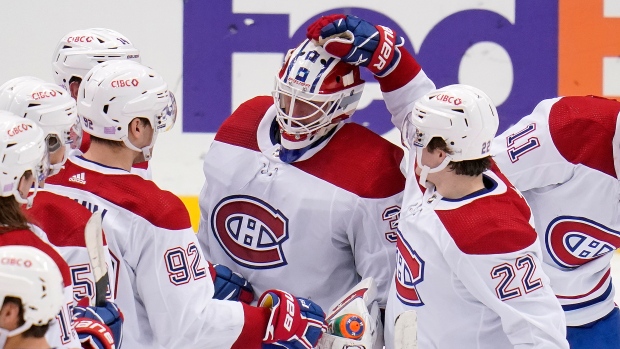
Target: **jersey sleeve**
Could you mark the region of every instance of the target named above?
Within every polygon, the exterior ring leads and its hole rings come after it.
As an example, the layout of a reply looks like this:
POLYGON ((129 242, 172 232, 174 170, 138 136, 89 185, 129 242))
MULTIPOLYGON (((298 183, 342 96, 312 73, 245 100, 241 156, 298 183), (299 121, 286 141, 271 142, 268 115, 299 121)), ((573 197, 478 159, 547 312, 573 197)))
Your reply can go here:
POLYGON ((395 127, 400 130, 407 114, 412 111, 414 103, 425 94, 436 89, 435 84, 427 76, 415 59, 407 51, 402 51, 401 61, 395 70, 387 76, 383 78, 378 78, 382 93, 388 110, 392 116, 391 120, 395 127))
POLYGON ((475 299, 469 300, 482 302, 499 316, 503 330, 515 348, 569 348, 566 339, 566 325, 563 312, 550 286, 549 278, 543 273, 541 263, 533 249, 526 249, 513 253, 489 255, 470 255, 448 249, 448 253, 452 255, 447 257, 455 274, 475 299))
POLYGON ((400 203, 402 199, 402 192, 388 198, 382 199, 370 199, 360 198, 347 231, 348 237, 353 250, 356 269, 361 278, 373 277, 376 282, 378 290, 377 299, 380 307, 385 308, 392 275, 395 267, 396 235, 396 228, 400 211, 400 203))
POLYGON ((157 227, 144 225, 142 229, 150 230, 149 240, 136 242, 142 244, 139 260, 135 268, 136 288, 148 314, 150 325, 157 340, 163 347, 170 348, 200 347, 207 348, 235 348, 236 342, 241 343, 248 348, 259 348, 267 325, 263 308, 245 307, 239 302, 212 300, 214 288, 207 264, 200 249, 194 232, 190 229, 172 231, 157 227))
POLYGON ((561 98, 555 98, 541 101, 531 114, 522 119, 493 140, 491 148, 493 159, 503 174, 521 191, 564 183, 573 175, 575 165, 565 159, 556 147, 550 134, 548 118, 552 107, 561 98))

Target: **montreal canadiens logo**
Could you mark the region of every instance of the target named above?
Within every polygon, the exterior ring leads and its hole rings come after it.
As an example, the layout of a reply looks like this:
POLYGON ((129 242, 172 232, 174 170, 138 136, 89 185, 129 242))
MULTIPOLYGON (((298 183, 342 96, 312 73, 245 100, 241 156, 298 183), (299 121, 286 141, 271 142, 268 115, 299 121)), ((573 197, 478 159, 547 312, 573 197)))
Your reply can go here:
POLYGON ((397 229, 397 256, 396 254, 397 261, 395 279, 397 298, 403 303, 410 306, 420 306, 424 305, 416 289, 416 285, 424 280, 424 262, 404 239, 401 232, 397 229))
POLYGON ((620 247, 620 233, 601 224, 583 217, 564 216, 560 216, 551 221, 546 230, 546 247, 552 259, 559 265, 566 268, 576 268, 586 263, 591 260, 604 255, 620 247))
POLYGON ((211 218, 211 227, 214 235, 225 252, 237 263, 248 268, 259 269, 280 267, 287 264, 283 251, 282 244, 289 238, 288 227, 288 220, 282 213, 265 202, 255 197, 238 195, 240 196, 230 196, 223 199, 215 206, 211 218))

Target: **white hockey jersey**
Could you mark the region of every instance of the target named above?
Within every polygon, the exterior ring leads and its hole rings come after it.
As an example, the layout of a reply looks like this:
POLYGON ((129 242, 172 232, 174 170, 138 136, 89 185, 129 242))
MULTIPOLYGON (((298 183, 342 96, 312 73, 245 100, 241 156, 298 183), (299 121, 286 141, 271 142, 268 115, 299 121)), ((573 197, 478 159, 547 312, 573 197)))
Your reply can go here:
POLYGON ((187 211, 180 200, 171 193, 160 189, 152 182, 120 169, 108 167, 77 157, 70 157, 60 173, 50 178, 46 184, 48 190, 71 198, 94 211, 101 210, 110 253, 119 260, 109 276, 116 281, 116 302, 124 315, 124 332, 123 347, 135 349, 148 348, 260 348, 269 315, 268 309, 250 307, 238 302, 213 300, 213 284, 209 269, 201 254, 196 237, 192 229, 187 211))
MULTIPOLYGON (((43 189, 39 189, 34 200, 33 206, 29 209, 23 209, 29 221, 41 228, 46 234, 45 239, 57 249, 69 266, 73 287, 73 298, 77 302, 84 297, 88 297, 94 304, 95 288, 95 280, 85 243, 84 230, 87 222, 91 215, 90 211, 70 198, 47 191, 43 189)), ((109 270, 114 270, 119 258, 112 259, 109 253, 104 231, 104 250, 106 262, 109 270)), ((115 279, 111 277, 106 299, 114 302, 115 279)))
POLYGON ((72 325, 72 310, 75 304, 73 297, 73 287, 69 267, 63 258, 45 239, 46 234, 39 228, 35 226, 31 226, 31 230, 24 230, 12 231, 0 234, 0 246, 18 245, 35 247, 45 253, 53 259, 60 271, 63 279, 65 302, 56 318, 50 322, 45 338, 52 348, 69 348, 76 349, 81 348, 81 344, 77 335, 72 325))
POLYGON ((418 319, 418 347, 423 348, 464 348, 487 349, 516 348, 567 348, 565 322, 562 310, 550 286, 549 279, 542 271, 540 245, 530 221, 530 211, 524 199, 502 176, 487 170, 484 175, 485 188, 457 200, 443 198, 430 185, 423 195, 415 180, 408 183, 398 228, 397 264, 386 311, 385 337, 387 349, 394 349, 394 322, 399 314, 408 310, 416 310, 418 319))
MULTIPOLYGON (((486 188, 458 200, 443 199, 431 186, 424 194, 412 169, 408 174, 398 232, 397 251, 397 263, 386 311, 385 332, 386 349, 394 349, 394 322, 399 314, 408 310, 416 310, 418 318, 418 348, 567 348, 565 322, 560 306, 549 285, 549 279, 542 271, 540 246, 530 222, 531 213, 526 203, 503 176, 488 170, 484 175, 486 188)), ((402 52, 401 61, 394 71, 386 77, 378 79, 388 109, 392 115, 392 123, 400 129, 407 114, 411 112, 414 102, 435 87, 415 60, 406 52, 402 52)), ((409 168, 415 163, 415 152, 410 155, 409 168)))
POLYGON ((614 250, 620 247, 620 185, 617 178, 620 173, 620 143, 618 117, 620 105, 617 101, 591 96, 557 98, 541 101, 531 114, 525 117, 494 140, 491 149, 496 163, 512 183, 522 192, 532 209, 539 238, 543 245, 543 257, 545 271, 551 280, 553 288, 565 312, 568 326, 579 326, 601 318, 614 308, 614 290, 610 273, 610 261, 614 250))
POLYGON ((275 120, 276 113, 272 97, 255 97, 244 103, 223 123, 205 158, 204 169, 206 181, 200 196, 201 219, 198 237, 209 261, 226 265, 249 279, 258 295, 270 288, 284 289, 299 297, 309 298, 326 309, 363 278, 372 277, 377 281, 379 292, 378 301, 384 307, 394 264, 395 230, 405 179, 399 167, 403 156, 402 150, 362 126, 352 123, 341 125, 329 140, 310 150, 292 164, 283 163, 278 157, 279 145, 273 138, 278 129, 275 120))

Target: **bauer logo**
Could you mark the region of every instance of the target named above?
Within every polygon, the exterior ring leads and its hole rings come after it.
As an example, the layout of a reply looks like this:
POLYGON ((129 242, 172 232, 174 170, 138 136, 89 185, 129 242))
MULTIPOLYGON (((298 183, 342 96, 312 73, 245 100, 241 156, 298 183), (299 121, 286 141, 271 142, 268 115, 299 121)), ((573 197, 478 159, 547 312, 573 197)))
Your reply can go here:
MULTIPOLYGON (((184 6, 184 100, 183 132, 216 132, 223 120, 242 102, 257 95, 268 95, 273 87, 273 77, 278 71, 286 52, 304 41, 307 27, 321 16, 336 13, 348 13, 389 28, 405 39, 404 47, 413 54, 429 77, 440 87, 458 83, 471 84, 487 92, 498 107, 500 118, 500 132, 530 112, 541 99, 558 96, 558 52, 559 3, 566 1, 495 1, 449 0, 442 2, 442 6, 429 8, 419 0, 381 3, 371 0, 355 1, 355 8, 338 7, 338 2, 312 2, 299 6, 296 2, 266 1, 262 2, 222 0, 218 1, 187 1, 184 6)), ((394 129, 376 81, 367 69, 362 68, 362 78, 368 83, 352 120, 365 125, 381 135, 394 129)), ((572 31, 582 30, 583 25, 574 24, 572 31)), ((575 67, 573 71, 590 69, 584 65, 575 67)), ((613 35, 609 33, 609 46, 613 45, 613 35)), ((591 45, 587 40, 597 34, 584 38, 584 44, 591 45)), ((602 12, 598 3, 603 0, 593 0, 602 12)), ((570 84, 583 85, 567 79, 570 84)))
POLYGON ((615 250, 620 247, 620 232, 616 231, 594 221, 582 217, 560 216, 551 221, 547 228, 545 237, 547 241, 546 245, 549 253, 553 260, 559 265, 566 268, 576 268, 592 260, 615 250))
POLYGON ((211 220, 211 228, 215 237, 228 256, 240 265, 253 269, 276 268, 287 264, 283 249, 283 243, 289 238, 288 225, 288 220, 282 213, 265 202, 254 197, 238 195, 226 197, 219 202, 212 211, 211 220))

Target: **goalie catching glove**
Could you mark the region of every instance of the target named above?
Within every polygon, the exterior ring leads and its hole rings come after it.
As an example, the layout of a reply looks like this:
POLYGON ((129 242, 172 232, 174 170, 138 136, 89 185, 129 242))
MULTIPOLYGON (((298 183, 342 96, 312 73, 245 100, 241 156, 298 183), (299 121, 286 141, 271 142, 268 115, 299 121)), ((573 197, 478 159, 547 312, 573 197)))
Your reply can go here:
POLYGON ((262 307, 266 307, 271 309, 271 313, 268 324, 266 334, 263 340, 263 349, 274 349, 278 348, 299 349, 310 349, 315 347, 322 334, 326 329, 325 315, 321 308, 315 303, 307 299, 301 298, 297 298, 286 292, 279 290, 268 290, 260 298, 258 304, 262 307))
POLYGON ((404 43, 404 39, 391 29, 380 25, 375 26, 370 23, 355 16, 340 14, 336 14, 322 17, 310 25, 307 30, 307 37, 318 42, 328 53, 350 64, 366 66, 376 77, 385 77, 395 69, 400 60, 401 54, 399 49, 404 43))

